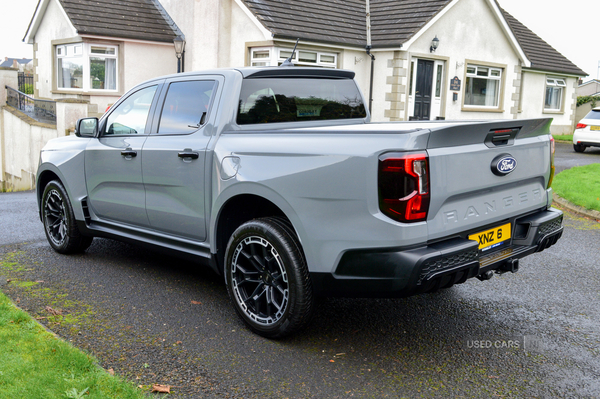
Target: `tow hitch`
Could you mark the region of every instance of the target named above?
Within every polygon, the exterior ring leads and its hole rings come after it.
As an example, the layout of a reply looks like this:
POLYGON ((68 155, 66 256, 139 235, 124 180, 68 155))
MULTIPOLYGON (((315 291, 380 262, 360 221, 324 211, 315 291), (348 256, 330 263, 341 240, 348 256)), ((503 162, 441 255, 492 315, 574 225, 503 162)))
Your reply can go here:
POLYGON ((507 261, 498 269, 496 271, 497 274, 502 274, 508 272, 516 273, 518 271, 519 267, 519 259, 511 259, 507 261))

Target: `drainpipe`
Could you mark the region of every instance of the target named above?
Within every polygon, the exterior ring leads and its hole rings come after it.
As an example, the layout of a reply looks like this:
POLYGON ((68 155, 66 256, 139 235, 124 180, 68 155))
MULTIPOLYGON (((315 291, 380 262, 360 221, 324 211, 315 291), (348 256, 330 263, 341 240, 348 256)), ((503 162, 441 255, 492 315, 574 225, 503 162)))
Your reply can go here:
POLYGON ((366 53, 371 59, 370 83, 369 98, 369 113, 372 114, 372 108, 373 82, 374 66, 375 56, 370 52, 371 48, 371 32, 370 9, 370 0, 366 0, 366 20, 367 40, 366 53))

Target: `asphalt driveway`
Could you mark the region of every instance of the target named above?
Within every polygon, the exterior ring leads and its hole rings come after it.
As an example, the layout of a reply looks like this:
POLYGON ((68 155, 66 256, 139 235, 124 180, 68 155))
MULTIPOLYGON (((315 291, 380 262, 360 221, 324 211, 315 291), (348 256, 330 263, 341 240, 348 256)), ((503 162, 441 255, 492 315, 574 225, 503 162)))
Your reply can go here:
POLYGON ((564 237, 551 249, 522 260, 519 273, 499 275, 484 283, 474 279, 451 289, 404 299, 321 299, 313 324, 299 334, 286 340, 271 341, 252 334, 238 321, 221 279, 200 266, 111 240, 96 239, 85 255, 67 256, 54 253, 47 244, 36 211, 34 193, 0 194, 0 289, 47 327, 80 348, 96 355, 104 368, 112 368, 137 385, 172 384, 172 398, 224 398, 469 397, 600 397, 600 275, 597 261, 600 257, 600 224, 566 215, 564 237), (46 307, 61 311, 62 316, 51 316, 46 307))

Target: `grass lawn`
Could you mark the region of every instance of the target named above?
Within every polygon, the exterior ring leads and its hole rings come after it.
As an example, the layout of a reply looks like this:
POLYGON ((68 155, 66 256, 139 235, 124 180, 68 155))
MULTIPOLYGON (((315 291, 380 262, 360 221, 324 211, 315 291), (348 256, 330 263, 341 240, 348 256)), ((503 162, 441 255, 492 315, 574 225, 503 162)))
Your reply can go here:
POLYGON ((144 394, 131 384, 111 375, 99 367, 95 358, 82 352, 46 331, 26 313, 16 308, 4 294, 0 291, 0 398, 90 398, 147 398, 144 394))
POLYGON ((553 135, 554 139, 558 141, 565 141, 572 142, 573 138, 573 135, 571 134, 569 135, 553 135))
POLYGON ((576 167, 563 171, 554 177, 552 187, 558 196, 564 198, 574 204, 590 209, 600 211, 600 163, 576 167))

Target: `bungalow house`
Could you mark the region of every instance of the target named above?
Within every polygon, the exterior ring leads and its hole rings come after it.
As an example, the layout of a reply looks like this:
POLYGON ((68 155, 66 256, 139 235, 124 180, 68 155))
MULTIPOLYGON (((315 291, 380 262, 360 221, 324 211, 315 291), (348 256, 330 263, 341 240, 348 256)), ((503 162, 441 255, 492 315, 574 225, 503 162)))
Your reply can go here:
POLYGON ((370 14, 372 49, 367 54, 366 1, 350 0, 148 0, 40 0, 24 40, 34 45, 36 95, 49 98, 75 97, 88 99, 102 110, 135 84, 158 75, 177 72, 177 61, 173 39, 177 37, 186 40, 181 66, 185 71, 232 66, 276 66, 290 55, 296 39, 300 38, 294 64, 353 70, 365 96, 372 99, 372 120, 391 121, 415 119, 510 119, 553 117, 553 133, 572 132, 575 114, 577 81, 588 75, 501 8, 501 0, 370 0, 370 14))

